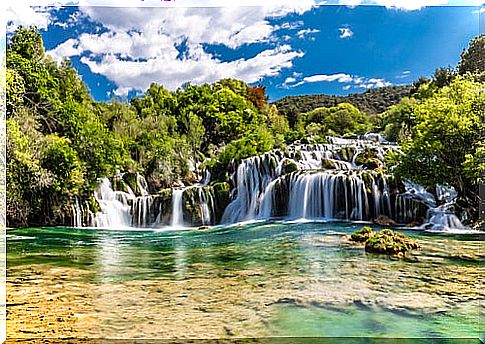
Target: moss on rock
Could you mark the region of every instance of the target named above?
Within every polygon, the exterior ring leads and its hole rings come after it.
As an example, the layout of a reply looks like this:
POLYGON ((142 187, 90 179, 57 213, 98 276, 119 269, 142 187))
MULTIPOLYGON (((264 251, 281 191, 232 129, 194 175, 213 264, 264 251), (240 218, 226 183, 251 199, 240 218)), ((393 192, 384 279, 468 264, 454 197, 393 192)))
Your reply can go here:
POLYGON ((369 237, 369 239, 365 243, 365 251, 367 252, 382 253, 392 255, 397 255, 402 254, 413 249, 418 249, 419 247, 415 240, 412 239, 401 233, 395 232, 389 229, 384 229, 369 237))
POLYGON ((351 240, 355 242, 366 242, 369 238, 375 234, 371 227, 365 226, 362 229, 358 230, 354 233, 351 236, 351 240))
POLYGON ((378 154, 376 150, 371 148, 368 148, 359 154, 358 154, 355 160, 356 164, 361 166, 364 168, 372 170, 380 168, 382 168, 383 164, 378 158, 378 154))
POLYGON ((283 160, 282 169, 283 174, 286 174, 294 172, 298 170, 298 166, 295 162, 288 159, 283 160))
POLYGON ((322 167, 324 169, 336 169, 336 167, 335 162, 330 159, 324 158, 321 159, 322 167))
POLYGON ((401 255, 411 250, 420 248, 416 241, 401 233, 395 232, 389 229, 384 229, 380 231, 373 231, 371 227, 366 226, 352 234, 350 240, 359 243, 365 243, 365 252, 380 253, 391 255, 401 255))

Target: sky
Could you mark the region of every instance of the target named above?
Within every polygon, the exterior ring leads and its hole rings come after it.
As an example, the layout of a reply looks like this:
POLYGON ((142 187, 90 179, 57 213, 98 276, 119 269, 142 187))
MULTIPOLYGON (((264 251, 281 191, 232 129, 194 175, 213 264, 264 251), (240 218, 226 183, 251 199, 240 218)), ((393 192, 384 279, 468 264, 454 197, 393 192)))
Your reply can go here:
MULTIPOLYGON (((438 5, 447 0, 378 0, 371 6, 357 6, 371 0, 348 0, 334 2, 339 5, 320 5, 311 0, 302 0, 286 4, 282 1, 264 6, 243 6, 217 7, 221 3, 213 2, 211 7, 193 7, 194 0, 178 0, 177 6, 164 3, 162 7, 100 7, 88 2, 76 3, 76 6, 32 7, 16 5, 7 9, 7 33, 13 32, 17 25, 37 25, 42 35, 46 52, 57 60, 69 58, 97 100, 106 101, 114 98, 122 100, 142 94, 153 81, 172 91, 188 82, 198 84, 209 83, 227 77, 241 79, 252 85, 263 84, 272 102, 287 95, 310 94, 330 94, 343 95, 362 92, 370 88, 411 83, 421 76, 430 76, 437 67, 455 67, 463 50, 471 39, 480 33, 480 17, 484 18, 484 11, 475 2, 451 3, 470 5, 423 7, 423 4, 438 5), (190 1, 190 7, 182 7, 190 1)), ((148 0, 139 3, 149 6, 148 0)))

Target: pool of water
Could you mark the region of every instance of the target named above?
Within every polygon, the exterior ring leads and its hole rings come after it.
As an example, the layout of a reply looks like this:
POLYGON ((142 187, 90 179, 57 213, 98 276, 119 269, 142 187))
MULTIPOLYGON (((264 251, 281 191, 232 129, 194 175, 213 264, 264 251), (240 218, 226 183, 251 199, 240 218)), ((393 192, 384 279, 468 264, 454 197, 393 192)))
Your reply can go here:
POLYGON ((362 247, 351 244, 344 236, 360 228, 362 224, 344 223, 302 223, 260 222, 236 226, 214 227, 207 230, 112 230, 57 228, 27 228, 7 231, 7 325, 9 338, 39 337, 170 338, 286 337, 453 338, 478 338, 484 329, 480 324, 480 314, 484 314, 483 275, 484 254, 480 235, 442 235, 411 231, 404 232, 417 239, 422 248, 402 259, 366 253, 362 247))

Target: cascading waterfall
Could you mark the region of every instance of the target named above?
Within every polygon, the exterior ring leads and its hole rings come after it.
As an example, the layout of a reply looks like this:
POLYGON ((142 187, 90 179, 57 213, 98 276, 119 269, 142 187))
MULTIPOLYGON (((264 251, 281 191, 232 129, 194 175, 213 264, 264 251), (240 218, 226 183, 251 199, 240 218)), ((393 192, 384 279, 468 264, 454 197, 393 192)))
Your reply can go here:
POLYGON ((446 232, 471 230, 470 228, 463 225, 459 219, 453 211, 453 207, 458 194, 454 188, 438 185, 436 187, 437 202, 442 202, 444 203, 428 210, 427 219, 426 223, 422 225, 422 228, 431 231, 446 231, 446 232))
POLYGON ((329 144, 298 144, 289 147, 287 152, 281 153, 272 152, 243 160, 232 177, 233 182, 232 201, 227 207, 222 218, 222 223, 230 223, 275 217, 281 217, 291 219, 330 219, 368 221, 384 216, 398 223, 420 223, 427 219, 428 224, 426 228, 464 228, 451 210, 452 200, 437 208, 434 195, 426 191, 424 187, 407 182, 402 186, 406 191, 401 192, 398 185, 390 186, 390 177, 374 170, 370 170, 357 163, 359 155, 371 150, 377 160, 382 163, 388 150, 399 150, 399 146, 385 141, 379 136, 368 135, 362 139, 353 139, 329 138, 329 144), (293 170, 287 173, 284 168, 289 162, 294 166, 293 170))
POLYGON ((183 205, 182 200, 184 189, 175 189, 173 190, 172 211, 172 218, 171 225, 174 227, 180 227, 184 225, 183 212, 183 205))
MULTIPOLYGON (((381 220, 416 226, 429 230, 467 229, 453 212, 456 193, 455 189, 438 186, 434 195, 421 186, 409 182, 399 183, 390 175, 385 175, 380 168, 388 151, 400 149, 397 145, 384 141, 381 137, 369 135, 361 139, 328 138, 328 144, 296 144, 288 146, 285 150, 277 150, 245 159, 236 168, 231 178, 232 189, 227 203, 229 188, 224 189, 226 200, 222 202, 216 195, 214 184, 210 185, 211 176, 208 170, 195 173, 202 181, 192 185, 162 190, 154 194, 149 193, 147 180, 138 173, 135 180, 136 195, 127 184, 120 184, 126 192, 114 191, 109 180, 104 178, 93 196, 102 210, 93 215, 87 202, 83 204, 77 198, 72 206, 72 224, 77 227, 86 226, 119 228, 132 226, 139 227, 169 226, 173 227, 211 225, 218 223, 231 223, 271 218, 367 221, 381 220), (365 162, 370 160, 374 165, 365 162)), ((126 178, 121 174, 115 178, 126 178)))
MULTIPOLYGON (((274 217, 275 201, 277 197, 287 199, 287 217, 294 219, 300 218, 309 219, 322 219, 370 220, 379 215, 392 216, 391 200, 387 177, 381 178, 383 182, 379 184, 369 171, 370 191, 367 190, 361 168, 355 161, 357 155, 371 147, 376 150, 378 158, 383 159, 385 154, 384 148, 373 142, 358 140, 332 139, 330 144, 300 144, 289 147, 289 151, 284 155, 272 152, 243 160, 233 177, 234 191, 233 200, 226 209, 222 219, 222 223, 229 223, 274 217), (298 171, 290 174, 291 178, 286 178, 284 168, 286 161, 292 162, 298 171), (287 183, 282 187, 289 192, 278 196, 276 189, 287 183), (326 169, 325 163, 330 163, 334 168, 326 169), (370 210, 371 203, 374 208, 370 210)), ((396 147, 388 145, 389 150, 396 147)))
POLYGON ((135 195, 119 191, 114 191, 108 178, 104 178, 94 194, 94 197, 102 211, 96 213, 94 219, 94 227, 110 228, 113 227, 119 228, 128 227, 131 225, 132 219, 130 201, 133 201, 135 195))
POLYGON ((280 163, 283 161, 279 155, 270 152, 263 155, 246 159, 238 166, 236 174, 233 177, 233 182, 236 186, 235 190, 237 194, 236 198, 227 207, 224 212, 222 219, 222 223, 232 223, 255 219, 262 196, 262 193, 273 179, 281 173, 281 168, 280 163))

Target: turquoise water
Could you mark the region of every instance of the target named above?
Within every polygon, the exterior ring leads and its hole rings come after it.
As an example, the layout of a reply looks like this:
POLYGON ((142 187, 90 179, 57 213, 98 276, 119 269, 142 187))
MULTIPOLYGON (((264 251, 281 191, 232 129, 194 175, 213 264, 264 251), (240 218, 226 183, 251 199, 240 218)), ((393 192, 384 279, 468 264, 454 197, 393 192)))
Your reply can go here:
MULTIPOLYGON (((160 314, 166 313, 178 320, 207 319, 207 313, 211 314, 212 328, 200 326, 200 333, 216 336, 220 331, 216 317, 224 314, 224 333, 241 337, 369 337, 386 338, 419 337, 448 338, 477 338, 480 332, 479 313, 483 313, 483 295, 479 293, 484 258, 479 235, 442 235, 411 231, 404 232, 420 241, 422 249, 403 259, 365 253, 362 247, 349 244, 344 237, 363 225, 348 223, 293 223, 264 222, 228 227, 215 227, 205 231, 189 230, 128 231, 58 228, 32 228, 8 230, 8 280, 17 280, 33 267, 47 279, 62 268, 66 285, 86 286, 89 290, 104 287, 125 287, 116 296, 119 307, 138 313, 149 313, 160 314), (129 295, 141 290, 146 291, 147 301, 137 300, 136 308, 128 308, 129 295), (163 289, 164 299, 157 299, 154 287, 163 289), (186 299, 182 305, 172 301, 182 293, 186 299)), ((96 314, 108 324, 121 320, 110 307, 96 310, 96 314)), ((130 332, 142 336, 153 329, 141 320, 133 323, 130 332)), ((164 319, 156 319, 153 326, 159 326, 164 319)), ((177 327, 171 333, 177 337, 177 327)))

